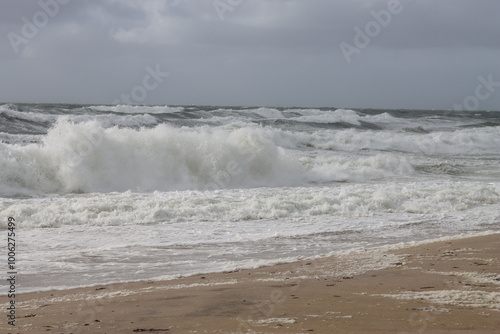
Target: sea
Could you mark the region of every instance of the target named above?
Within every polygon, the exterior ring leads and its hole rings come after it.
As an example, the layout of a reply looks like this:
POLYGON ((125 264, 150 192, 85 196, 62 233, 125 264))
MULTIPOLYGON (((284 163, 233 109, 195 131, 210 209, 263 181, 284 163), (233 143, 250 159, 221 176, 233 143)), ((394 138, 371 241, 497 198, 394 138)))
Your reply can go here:
POLYGON ((276 107, 39 104, 0 103, 0 231, 4 245, 3 268, 7 272, 8 217, 15 218, 15 266, 18 292, 37 291, 99 285, 118 282, 165 280, 201 273, 221 272, 321 257, 353 250, 467 234, 500 232, 500 111, 398 110, 276 107))

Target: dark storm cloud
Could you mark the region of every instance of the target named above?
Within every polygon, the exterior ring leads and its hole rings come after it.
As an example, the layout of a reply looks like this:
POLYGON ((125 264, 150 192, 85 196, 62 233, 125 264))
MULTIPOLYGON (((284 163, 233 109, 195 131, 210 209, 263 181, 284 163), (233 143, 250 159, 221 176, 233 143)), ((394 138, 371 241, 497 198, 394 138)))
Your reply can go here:
MULTIPOLYGON (((493 0, 399 1, 397 14, 392 14, 389 22, 373 34, 366 45, 356 45, 356 34, 375 22, 375 15, 383 15, 395 1, 369 0, 348 1, 320 0, 246 0, 229 2, 225 0, 138 0, 76 1, 41 0, 37 1, 5 1, 0 16, 0 68, 3 78, 0 84, 0 101, 109 103, 141 83, 148 67, 158 66, 171 74, 157 89, 150 91, 143 103, 176 104, 226 104, 370 107, 449 108, 475 91, 478 76, 491 74, 500 82, 499 61, 500 2, 493 0), (18 53, 12 45, 12 32, 23 38, 23 29, 44 7, 39 4, 58 4, 57 12, 32 36, 17 44, 18 53), (343 42, 357 49, 347 57, 340 46, 343 42)), ((500 96, 500 91, 482 103, 481 107, 499 109, 500 96)))

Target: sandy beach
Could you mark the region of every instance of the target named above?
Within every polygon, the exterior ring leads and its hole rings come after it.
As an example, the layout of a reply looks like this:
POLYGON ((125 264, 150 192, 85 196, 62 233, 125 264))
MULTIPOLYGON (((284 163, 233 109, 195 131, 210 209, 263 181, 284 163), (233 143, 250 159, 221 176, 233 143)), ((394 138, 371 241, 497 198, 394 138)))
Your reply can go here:
MULTIPOLYGON (((133 333, 144 332, 167 333, 440 333, 500 333, 500 233, 400 247, 360 250, 338 256, 256 269, 194 276, 170 281, 128 283, 60 291, 29 293, 16 296, 16 327, 9 326, 4 315, 0 328, 1 333, 133 333)), ((4 295, 0 300, 5 313, 8 300, 4 295)))

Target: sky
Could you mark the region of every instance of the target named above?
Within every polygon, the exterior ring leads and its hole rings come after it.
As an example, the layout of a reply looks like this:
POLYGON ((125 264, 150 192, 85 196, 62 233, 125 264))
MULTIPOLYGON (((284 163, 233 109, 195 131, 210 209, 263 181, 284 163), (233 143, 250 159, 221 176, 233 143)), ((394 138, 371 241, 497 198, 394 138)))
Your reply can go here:
POLYGON ((35 103, 140 104, 366 108, 500 110, 500 0, 200 0, 2 0, 0 15, 0 101, 35 103))

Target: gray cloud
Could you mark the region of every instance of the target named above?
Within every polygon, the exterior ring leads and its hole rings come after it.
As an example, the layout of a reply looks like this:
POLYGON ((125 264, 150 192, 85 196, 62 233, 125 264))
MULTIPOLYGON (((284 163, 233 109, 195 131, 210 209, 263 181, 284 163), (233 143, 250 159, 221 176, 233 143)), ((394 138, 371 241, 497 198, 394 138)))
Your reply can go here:
MULTIPOLYGON (((220 19, 212 0, 147 0, 71 1, 67 4, 59 5, 58 12, 25 43, 19 44, 20 54, 14 51, 8 37, 14 33, 21 37, 26 18, 33 23, 33 16, 44 9, 38 3, 53 4, 58 0, 5 1, 0 17, 0 73, 0 101, 44 102, 109 103, 142 82, 147 66, 158 66, 171 73, 158 88, 150 91, 142 103, 161 104, 185 104, 317 106, 448 109, 475 91, 478 76, 491 74, 500 82, 499 60, 500 2, 493 0, 400 1, 399 13, 391 16, 390 21, 348 62, 339 46, 343 42, 355 46, 356 26, 365 32, 366 24, 375 20, 372 12, 386 11, 390 1, 376 0, 341 1, 327 0, 247 0, 224 13, 224 20, 220 19)), ((481 109, 500 109, 500 92, 496 92, 487 100, 481 102, 481 109)))

